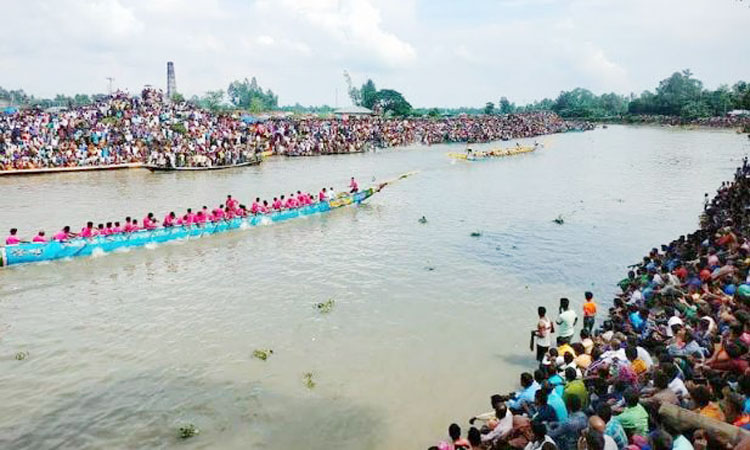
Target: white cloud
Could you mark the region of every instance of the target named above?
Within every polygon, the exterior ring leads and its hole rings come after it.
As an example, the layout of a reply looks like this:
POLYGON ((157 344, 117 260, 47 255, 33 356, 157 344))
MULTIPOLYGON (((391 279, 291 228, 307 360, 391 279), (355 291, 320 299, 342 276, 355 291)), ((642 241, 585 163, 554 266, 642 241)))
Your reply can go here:
POLYGON ((371 77, 378 86, 402 91, 413 105, 480 105, 504 96, 518 103, 557 95, 560 90, 583 86, 598 92, 615 91, 626 93, 650 89, 673 71, 689 68, 711 88, 722 82, 732 83, 750 72, 750 36, 747 26, 750 9, 734 1, 679 0, 629 0, 625 3, 597 0, 476 0, 469 6, 459 2, 415 0, 201 0, 199 8, 194 0, 10 0, 3 5, 4 39, 0 41, 0 85, 7 88, 21 87, 35 95, 105 91, 105 76, 114 76, 116 85, 137 92, 144 84, 165 85, 165 61, 175 61, 178 87, 186 96, 227 86, 234 79, 256 76, 260 84, 279 93, 281 103, 334 104, 338 92, 339 105, 344 103, 346 89, 341 71, 348 69, 357 84, 371 77))

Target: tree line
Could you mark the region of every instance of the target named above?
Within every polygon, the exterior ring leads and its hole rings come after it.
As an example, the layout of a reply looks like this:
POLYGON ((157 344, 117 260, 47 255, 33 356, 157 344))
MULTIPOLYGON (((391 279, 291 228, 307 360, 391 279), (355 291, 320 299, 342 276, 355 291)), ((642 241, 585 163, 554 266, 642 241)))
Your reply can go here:
POLYGON ((703 83, 694 77, 690 69, 676 72, 660 82, 654 91, 646 90, 637 96, 633 94, 626 96, 615 93, 606 93, 598 96, 587 89, 581 88, 561 92, 555 100, 546 98, 518 108, 504 97, 499 100, 497 109, 494 103, 488 102, 483 110, 486 115, 498 112, 502 114, 547 110, 553 111, 563 117, 598 119, 621 117, 627 115, 658 115, 675 116, 690 120, 704 117, 723 116, 732 110, 750 110, 750 84, 740 80, 731 87, 722 84, 715 90, 704 89, 703 83))

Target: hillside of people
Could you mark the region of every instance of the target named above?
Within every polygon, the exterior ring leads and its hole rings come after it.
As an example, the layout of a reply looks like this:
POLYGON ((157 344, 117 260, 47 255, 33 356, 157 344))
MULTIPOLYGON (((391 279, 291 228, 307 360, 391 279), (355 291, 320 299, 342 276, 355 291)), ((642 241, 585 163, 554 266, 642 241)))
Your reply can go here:
POLYGON ((181 166, 219 165, 232 163, 262 152, 291 156, 360 152, 368 149, 414 144, 432 144, 448 142, 483 142, 529 137, 590 127, 586 124, 566 122, 554 113, 548 112, 493 116, 462 116, 443 118, 387 118, 378 116, 358 118, 322 118, 310 116, 270 118, 264 121, 248 120, 246 115, 229 112, 212 112, 186 101, 166 101, 161 92, 153 89, 144 89, 140 96, 131 96, 119 91, 92 104, 72 107, 58 112, 24 109, 0 115, 0 171, 46 168, 100 166, 174 159, 181 166))
POLYGON ((547 311, 541 306, 535 336, 538 365, 520 375, 520 389, 508 395, 494 394, 489 399, 492 410, 469 419, 467 437, 462 437, 461 425, 454 423, 448 429, 448 437, 433 449, 519 449, 672 450, 750 448, 750 258, 750 219, 747 208, 750 199, 750 166, 746 157, 732 182, 723 182, 713 200, 706 201, 700 229, 650 251, 618 284, 621 291, 605 314, 598 313, 593 293, 586 291, 582 314, 570 309, 569 298, 561 299, 558 317, 553 321, 547 318, 547 311))

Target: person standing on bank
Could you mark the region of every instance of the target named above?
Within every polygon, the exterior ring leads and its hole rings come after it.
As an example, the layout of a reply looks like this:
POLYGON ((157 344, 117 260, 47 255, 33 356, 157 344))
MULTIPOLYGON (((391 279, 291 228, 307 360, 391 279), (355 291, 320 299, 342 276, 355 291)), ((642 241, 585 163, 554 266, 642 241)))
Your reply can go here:
POLYGON ((583 321, 583 328, 587 330, 592 335, 596 319, 597 307, 593 297, 593 293, 588 290, 585 294, 585 301, 583 305, 584 318, 583 321))
POLYGON ((536 340, 536 358, 540 363, 549 349, 551 342, 551 334, 555 332, 553 323, 546 317, 546 308, 541 305, 538 309, 538 313, 539 319, 537 325, 537 329, 531 332, 532 340, 531 350, 533 351, 533 344, 536 340))
POLYGON ((559 315, 556 323, 559 327, 559 334, 557 340, 558 345, 565 343, 570 343, 574 334, 574 328, 577 323, 578 318, 575 312, 569 308, 569 298, 560 298, 559 315))

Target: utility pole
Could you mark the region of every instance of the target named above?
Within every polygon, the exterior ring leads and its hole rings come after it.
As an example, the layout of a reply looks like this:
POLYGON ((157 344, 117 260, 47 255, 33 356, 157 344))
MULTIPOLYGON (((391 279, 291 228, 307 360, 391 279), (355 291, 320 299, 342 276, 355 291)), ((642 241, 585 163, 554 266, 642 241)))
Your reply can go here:
POLYGON ((113 91, 113 81, 116 80, 112 77, 106 77, 106 78, 108 81, 108 91, 109 95, 112 95, 113 91))

